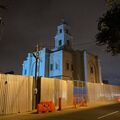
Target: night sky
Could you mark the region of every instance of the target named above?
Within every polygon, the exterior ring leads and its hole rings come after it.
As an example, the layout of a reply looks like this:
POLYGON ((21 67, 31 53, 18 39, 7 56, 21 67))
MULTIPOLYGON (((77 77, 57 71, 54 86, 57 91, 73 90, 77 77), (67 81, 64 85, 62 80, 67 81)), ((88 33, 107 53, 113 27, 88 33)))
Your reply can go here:
POLYGON ((95 36, 97 32, 97 21, 100 16, 106 11, 106 7, 105 2, 104 0, 0 0, 0 4, 7 6, 7 9, 5 10, 0 9, 0 15, 4 18, 5 24, 5 25, 0 26, 0 72, 2 73, 7 72, 12 70, 15 71, 15 74, 21 74, 22 68, 22 63, 25 58, 26 57, 28 52, 32 52, 39 41, 40 46, 49 47, 47 48, 52 48, 54 44, 54 36, 56 32, 56 27, 59 23, 62 18, 64 18, 67 23, 71 26, 71 35, 72 33, 74 39, 73 42, 73 48, 83 50, 81 49, 86 49, 90 52, 95 53, 93 54, 98 55, 101 60, 102 71, 102 75, 103 79, 111 80, 116 83, 120 84, 120 55, 114 57, 107 53, 105 51, 104 47, 100 47, 96 46, 95 42, 95 36))

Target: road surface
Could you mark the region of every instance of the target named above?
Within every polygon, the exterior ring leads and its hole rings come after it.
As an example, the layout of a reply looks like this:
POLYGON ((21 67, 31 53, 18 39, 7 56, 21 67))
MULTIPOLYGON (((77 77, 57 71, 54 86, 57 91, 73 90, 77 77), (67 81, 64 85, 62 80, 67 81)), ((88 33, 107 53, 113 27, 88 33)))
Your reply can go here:
POLYGON ((110 105, 95 107, 79 108, 75 109, 63 110, 59 112, 49 113, 44 113, 40 114, 32 113, 17 114, 4 116, 0 116, 0 120, 120 120, 120 104, 113 104, 111 105, 110 105))

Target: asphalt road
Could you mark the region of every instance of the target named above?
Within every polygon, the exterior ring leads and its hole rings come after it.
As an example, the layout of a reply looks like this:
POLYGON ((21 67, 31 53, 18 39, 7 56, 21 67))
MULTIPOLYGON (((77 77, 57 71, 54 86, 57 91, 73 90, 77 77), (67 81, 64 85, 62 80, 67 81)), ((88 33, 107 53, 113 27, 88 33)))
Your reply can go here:
POLYGON ((91 107, 75 109, 64 110, 59 112, 49 113, 35 114, 37 113, 27 113, 14 115, 0 116, 0 120, 120 120, 120 104, 111 104, 113 105, 109 105, 98 107, 91 107))

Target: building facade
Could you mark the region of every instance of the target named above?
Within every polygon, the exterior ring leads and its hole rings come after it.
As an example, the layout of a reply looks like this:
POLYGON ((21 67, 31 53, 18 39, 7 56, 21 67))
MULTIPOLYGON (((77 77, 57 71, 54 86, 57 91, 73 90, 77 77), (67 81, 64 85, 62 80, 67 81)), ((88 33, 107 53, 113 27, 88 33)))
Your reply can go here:
MULTIPOLYGON (((39 56, 37 68, 37 76, 48 77, 53 78, 57 78, 69 80, 77 80, 93 82, 97 82, 97 83, 101 82, 101 75, 100 62, 98 57, 90 53, 85 50, 79 51, 81 50, 73 50, 72 48, 72 44, 73 38, 71 34, 70 33, 70 27, 66 22, 62 21, 61 22, 57 27, 57 31, 54 39, 55 41, 55 45, 53 49, 42 48, 42 50, 39 50, 38 55, 39 56)), ((27 58, 23 61, 23 64, 22 75, 29 76, 35 76, 35 61, 36 61, 34 56, 33 53, 28 53, 28 54, 27 58)))

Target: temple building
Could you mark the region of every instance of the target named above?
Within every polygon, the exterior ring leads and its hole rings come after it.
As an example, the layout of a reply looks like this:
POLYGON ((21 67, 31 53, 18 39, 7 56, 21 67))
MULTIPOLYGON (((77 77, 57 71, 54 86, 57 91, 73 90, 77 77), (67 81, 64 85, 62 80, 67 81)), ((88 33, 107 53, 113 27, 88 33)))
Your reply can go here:
MULTIPOLYGON (((54 38, 55 41, 54 42, 55 44, 53 49, 41 48, 43 49, 39 50, 38 55, 39 57, 37 67, 37 76, 53 78, 56 78, 68 80, 78 80, 92 82, 96 83, 100 83, 101 81, 101 70, 100 61, 98 57, 90 53, 85 50, 79 51, 81 50, 74 50, 72 47, 73 38, 70 32, 70 27, 66 22, 62 20, 58 26, 57 25, 57 30, 56 34, 54 38)), ((22 75, 29 76, 35 76, 35 71, 36 61, 34 56, 33 53, 28 53, 28 55, 24 61, 23 60, 23 64, 22 75)))

